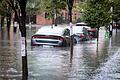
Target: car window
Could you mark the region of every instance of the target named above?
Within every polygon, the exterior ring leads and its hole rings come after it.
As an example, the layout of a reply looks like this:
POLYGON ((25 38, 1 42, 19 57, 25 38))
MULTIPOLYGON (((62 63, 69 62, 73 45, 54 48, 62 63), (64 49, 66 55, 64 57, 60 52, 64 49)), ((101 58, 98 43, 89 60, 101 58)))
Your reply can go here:
POLYGON ((76 23, 76 26, 87 26, 89 25, 83 22, 80 23, 76 23))
POLYGON ((89 26, 86 24, 76 24, 76 26, 89 26))
POLYGON ((84 34, 88 34, 88 32, 87 28, 83 27, 83 32, 84 34))
POLYGON ((70 30, 69 29, 65 29, 63 36, 70 36, 70 30))

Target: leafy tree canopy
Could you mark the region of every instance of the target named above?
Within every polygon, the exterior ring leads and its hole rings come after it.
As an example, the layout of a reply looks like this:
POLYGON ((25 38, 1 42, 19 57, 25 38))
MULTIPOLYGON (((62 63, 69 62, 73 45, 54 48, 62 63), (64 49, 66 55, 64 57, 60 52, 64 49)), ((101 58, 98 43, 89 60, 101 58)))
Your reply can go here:
POLYGON ((27 4, 27 9, 31 9, 29 10, 33 9, 40 13, 45 12, 47 12, 48 13, 50 18, 53 16, 53 13, 57 12, 55 13, 60 13, 61 10, 65 9, 66 5, 66 0, 29 0, 27 4))
POLYGON ((82 17, 81 19, 87 23, 91 25, 91 27, 95 28, 96 27, 100 27, 105 25, 109 23, 110 23, 110 22, 112 19, 112 15, 113 13, 113 17, 116 18, 120 16, 120 0, 83 0, 85 1, 81 1, 78 5, 79 6, 78 8, 81 12, 82 13, 82 17), (111 7, 113 7, 113 12, 111 12, 111 7))

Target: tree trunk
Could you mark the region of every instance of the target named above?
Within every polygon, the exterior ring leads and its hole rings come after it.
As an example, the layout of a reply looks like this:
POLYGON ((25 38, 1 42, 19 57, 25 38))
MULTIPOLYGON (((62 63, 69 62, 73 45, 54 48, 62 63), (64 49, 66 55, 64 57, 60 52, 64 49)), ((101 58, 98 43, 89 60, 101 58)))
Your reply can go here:
POLYGON ((69 13, 68 18, 70 22, 71 26, 70 24, 71 30, 71 37, 70 50, 71 57, 70 58, 72 61, 73 53, 73 38, 72 33, 73 35, 72 30, 72 9, 74 0, 67 0, 67 2, 69 13))
POLYGON ((20 6, 20 11, 21 9, 20 14, 20 21, 19 26, 21 33, 21 39, 22 37, 21 43, 22 41, 21 45, 21 49, 22 53, 21 51, 22 59, 22 80, 27 80, 28 78, 28 71, 27 58, 27 47, 26 34, 26 0, 21 0, 19 4, 20 6))
POLYGON ((22 62, 22 80, 27 80, 28 78, 28 72, 27 57, 27 48, 26 33, 26 8, 27 0, 15 0, 18 2, 19 8, 19 14, 14 4, 14 0, 8 0, 11 2, 9 4, 12 8, 14 11, 16 15, 17 13, 16 18, 18 19, 19 27, 21 34, 21 48, 22 62))
POLYGON ((97 27, 97 51, 98 53, 98 48, 99 36, 99 27, 97 27))
POLYGON ((58 22, 57 16, 57 12, 55 8, 55 26, 57 26, 58 22))
POLYGON ((117 34, 117 29, 118 25, 117 27, 118 24, 116 19, 116 36, 117 34))
POLYGON ((69 19, 71 26, 70 24, 71 30, 71 39, 70 48, 71 60, 73 56, 73 38, 72 33, 73 35, 72 30, 72 23, 71 25, 72 21, 72 8, 69 8, 69 19))
POLYGON ((72 8, 69 8, 69 21, 72 22, 72 8))
POLYGON ((11 13, 8 13, 7 16, 7 27, 8 35, 9 35, 11 23, 11 13))
POLYGON ((6 18, 2 16, 1 19, 1 29, 4 25, 4 18, 6 18))

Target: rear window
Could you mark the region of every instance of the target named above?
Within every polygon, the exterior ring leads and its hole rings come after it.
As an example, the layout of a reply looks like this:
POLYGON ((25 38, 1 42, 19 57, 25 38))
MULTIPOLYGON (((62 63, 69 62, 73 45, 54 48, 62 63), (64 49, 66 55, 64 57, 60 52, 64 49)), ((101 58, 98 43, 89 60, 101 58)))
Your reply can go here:
POLYGON ((76 26, 89 26, 86 24, 76 24, 76 26))
POLYGON ((79 22, 81 23, 76 23, 76 26, 87 26, 89 25, 83 22, 79 22))

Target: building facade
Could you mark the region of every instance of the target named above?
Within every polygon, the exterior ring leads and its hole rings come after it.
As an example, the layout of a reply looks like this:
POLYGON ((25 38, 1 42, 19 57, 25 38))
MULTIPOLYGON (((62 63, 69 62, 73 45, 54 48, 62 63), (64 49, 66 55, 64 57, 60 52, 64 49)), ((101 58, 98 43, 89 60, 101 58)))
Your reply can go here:
MULTIPOLYGON (((47 19, 46 16, 46 14, 44 13, 40 14, 37 14, 36 17, 36 24, 43 25, 48 25, 53 23, 51 19, 47 19)), ((68 17, 69 13, 68 10, 62 10, 60 14, 58 15, 56 21, 57 19, 57 23, 64 23, 68 22, 68 17)), ((80 17, 80 12, 78 11, 74 11, 76 10, 72 11, 72 18, 73 22, 77 22, 80 17)), ((74 4, 79 2, 79 0, 74 0, 74 4)))

